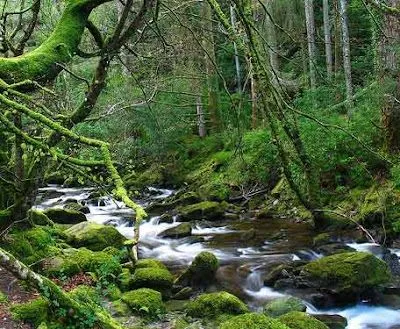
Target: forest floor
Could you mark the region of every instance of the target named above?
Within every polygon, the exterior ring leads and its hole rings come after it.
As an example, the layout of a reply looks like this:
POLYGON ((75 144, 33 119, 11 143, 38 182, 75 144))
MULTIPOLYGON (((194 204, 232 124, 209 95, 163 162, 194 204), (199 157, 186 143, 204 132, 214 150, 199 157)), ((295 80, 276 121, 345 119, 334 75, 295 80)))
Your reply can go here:
POLYGON ((28 301, 38 296, 36 292, 29 290, 22 286, 18 280, 10 273, 1 267, 0 268, 0 291, 6 295, 8 299, 8 303, 0 303, 0 329, 28 329, 33 328, 29 325, 12 319, 11 313, 9 307, 14 303, 19 303, 28 301))

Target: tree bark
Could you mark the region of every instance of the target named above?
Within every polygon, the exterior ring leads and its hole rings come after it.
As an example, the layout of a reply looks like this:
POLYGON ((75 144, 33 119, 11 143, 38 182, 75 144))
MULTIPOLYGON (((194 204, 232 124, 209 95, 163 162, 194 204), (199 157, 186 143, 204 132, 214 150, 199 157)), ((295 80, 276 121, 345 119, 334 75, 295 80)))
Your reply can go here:
POLYGON ((306 21, 307 39, 308 45, 309 67, 310 85, 311 89, 316 89, 316 55, 315 32, 314 11, 313 4, 313 0, 305 0, 305 13, 306 21))
MULTIPOLYGON (((395 82, 394 90, 391 91, 386 99, 382 109, 382 120, 385 131, 387 148, 392 152, 400 152, 400 105, 397 100, 400 98, 400 76, 398 47, 400 40, 400 27, 399 18, 395 16, 387 14, 382 14, 382 30, 377 31, 378 36, 377 53, 377 67, 378 79, 383 81, 388 78, 394 80, 395 82)), ((400 6, 400 0, 389 0, 385 3, 391 7, 395 8, 400 6)))
MULTIPOLYGON (((347 0, 340 0, 340 12, 342 35, 342 43, 343 61, 343 65, 345 77, 346 89, 346 94, 347 104, 349 108, 353 107, 353 91, 352 74, 351 63, 350 44, 349 31, 348 27, 347 6, 347 0)), ((349 109, 349 113, 351 116, 351 112, 349 109)))
POLYGON ((333 69, 332 48, 330 18, 329 11, 330 13, 329 0, 323 0, 323 18, 324 32, 325 50, 326 64, 327 76, 328 80, 331 80, 332 76, 333 69))
MULTIPOLYGON (((237 88, 236 88, 238 93, 242 93, 242 87, 241 70, 240 61, 237 44, 234 40, 233 42, 234 52, 236 75, 237 85, 236 83, 237 88)), ((231 5, 230 8, 230 13, 231 25, 233 30, 236 34, 236 19, 235 6, 231 5)))

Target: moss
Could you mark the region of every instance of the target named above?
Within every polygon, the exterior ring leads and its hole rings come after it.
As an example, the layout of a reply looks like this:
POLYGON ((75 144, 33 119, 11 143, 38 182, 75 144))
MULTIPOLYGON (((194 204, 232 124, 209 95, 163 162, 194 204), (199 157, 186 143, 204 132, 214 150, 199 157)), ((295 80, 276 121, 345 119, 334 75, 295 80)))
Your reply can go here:
POLYGON ((70 276, 80 272, 81 271, 95 273, 98 278, 101 279, 111 278, 112 279, 120 274, 122 270, 121 266, 115 258, 104 252, 94 252, 84 248, 67 250, 64 253, 64 254, 48 260, 44 270, 47 275, 54 276, 70 276))
POLYGON ((95 288, 88 286, 84 285, 80 285, 69 292, 68 291, 68 295, 75 300, 81 303, 87 303, 99 305, 101 304, 99 295, 95 288))
POLYGON ((167 229, 158 234, 158 236, 162 238, 166 238, 177 239, 189 236, 192 234, 192 228, 190 223, 182 223, 178 225, 169 229, 167 229))
POLYGON ((91 250, 96 251, 100 251, 107 247, 111 246, 119 249, 123 247, 123 244, 126 239, 115 227, 111 226, 104 225, 91 222, 83 222, 73 226, 65 231, 65 233, 67 236, 67 242, 75 247, 85 247, 91 250))
POLYGON ((132 288, 150 288, 161 292, 166 293, 172 288, 173 281, 173 277, 171 273, 166 269, 158 268, 152 267, 154 268, 140 268, 136 269, 132 278, 132 288))
POLYGON ((330 329, 324 323, 303 312, 291 312, 286 314, 279 317, 279 321, 280 321, 288 326, 289 328, 294 329, 305 329, 303 328, 312 329, 330 329))
POLYGON ((215 255, 209 252, 204 251, 198 254, 193 261, 190 266, 176 281, 177 284, 182 285, 188 285, 201 286, 208 285, 213 279, 219 267, 219 262, 215 255))
POLYGON ((5 303, 9 302, 8 301, 8 299, 7 295, 6 295, 2 292, 0 290, 0 304, 5 303))
POLYGON ((123 294, 121 300, 127 304, 133 312, 142 315, 154 318, 161 314, 165 314, 165 307, 162 300, 162 296, 160 292, 151 289, 145 288, 140 289, 131 291, 123 294))
POLYGON ((135 269, 144 268, 154 268, 167 269, 167 267, 160 261, 156 259, 152 259, 151 258, 147 259, 141 259, 137 261, 135 265, 135 269))
POLYGON ((19 82, 27 79, 40 82, 47 81, 53 79, 61 69, 55 63, 68 63, 75 53, 79 44, 86 25, 89 14, 93 9, 107 0, 69 0, 61 18, 51 35, 36 49, 23 55, 13 58, 0 58, 0 78, 10 82, 19 82))
POLYGON ((109 286, 108 286, 105 292, 105 294, 111 301, 115 301, 121 298, 122 292, 121 294, 121 290, 115 285, 113 284, 109 286))
POLYGON ((17 257, 26 264, 32 264, 44 258, 56 255, 60 253, 60 249, 58 248, 57 237, 59 233, 56 229, 45 227, 35 227, 32 229, 15 231, 7 236, 4 242, 3 247, 17 257))
POLYGON ((321 246, 321 245, 329 243, 331 239, 329 234, 327 233, 320 233, 322 234, 319 234, 315 237, 314 237, 313 241, 313 245, 316 247, 321 246))
POLYGON ((90 208, 89 210, 88 206, 85 206, 77 202, 70 202, 63 206, 64 209, 76 211, 81 212, 85 214, 86 214, 90 213, 90 208))
MULTIPOLYGON (((291 329, 285 325, 277 320, 268 317, 262 314, 254 313, 245 314, 236 316, 222 323, 219 327, 219 329, 262 329, 291 329)), ((303 327, 303 329, 312 329, 307 327, 303 327)))
POLYGON ((113 313, 118 316, 126 316, 130 315, 131 312, 129 306, 121 300, 117 300, 112 302, 113 313))
POLYGON ((42 323, 41 323, 37 329, 48 329, 48 327, 46 323, 44 322, 42 323))
POLYGON ((215 292, 217 293, 212 293, 200 295, 188 304, 187 310, 187 314, 190 316, 200 318, 212 318, 218 316, 222 314, 230 314, 235 315, 244 313, 248 312, 248 308, 240 299, 233 295, 227 292, 215 292))
POLYGON ((46 216, 52 220, 53 222, 61 224, 74 224, 87 221, 85 214, 81 213, 82 212, 72 210, 57 208, 50 208, 52 209, 48 209, 44 212, 46 216))
POLYGON ((128 291, 132 286, 132 279, 133 277, 129 269, 127 268, 123 268, 121 273, 120 273, 118 277, 119 287, 120 287, 122 291, 128 291))
POLYGON ((35 209, 28 211, 28 217, 31 222, 32 223, 36 225, 54 225, 54 223, 49 219, 47 215, 45 215, 42 211, 34 210, 35 209))
POLYGON ((304 312, 306 311, 306 307, 304 303, 303 303, 301 299, 294 297, 281 297, 283 298, 278 298, 268 303, 264 308, 263 312, 267 315, 273 317, 277 317, 290 312, 295 311, 304 312))
POLYGON ((13 318, 33 324, 34 326, 38 326, 47 320, 49 316, 49 302, 43 298, 41 297, 26 303, 20 304, 16 304, 11 307, 11 311, 13 318))
POLYGON ((212 201, 205 201, 187 206, 180 207, 176 210, 178 211, 180 220, 188 221, 205 219, 210 220, 220 220, 223 216, 226 209, 226 204, 212 201))
POLYGON ((342 253, 329 256, 313 261, 306 265, 302 270, 301 275, 318 283, 323 288, 333 288, 338 291, 342 291, 354 289, 365 289, 386 283, 391 279, 390 271, 386 263, 369 253, 361 252, 350 252, 346 253, 342 253))

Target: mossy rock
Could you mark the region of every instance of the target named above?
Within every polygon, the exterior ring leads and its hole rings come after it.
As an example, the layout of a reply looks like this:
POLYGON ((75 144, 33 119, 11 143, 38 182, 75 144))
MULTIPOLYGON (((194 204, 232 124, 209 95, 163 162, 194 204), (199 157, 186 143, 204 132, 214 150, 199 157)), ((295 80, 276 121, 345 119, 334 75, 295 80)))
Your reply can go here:
POLYGON ((226 203, 222 203, 211 201, 205 201, 187 206, 179 207, 177 210, 179 215, 178 218, 181 221, 185 221, 200 220, 204 219, 209 220, 219 220, 223 219, 223 216, 227 207, 226 203))
POLYGON ((75 224, 87 221, 86 215, 78 211, 71 210, 59 208, 51 208, 49 209, 48 209, 44 212, 53 222, 61 224, 75 224))
POLYGON ((14 319, 19 320, 30 323, 36 327, 47 320, 49 316, 49 302, 43 298, 41 297, 26 303, 19 304, 15 304, 11 306, 11 312, 14 319))
POLYGON ((278 317, 284 314, 294 311, 305 312, 306 310, 306 306, 301 299, 294 297, 290 296, 288 297, 284 297, 278 298, 270 302, 264 306, 263 312, 268 316, 274 317, 278 317))
POLYGON ((110 246, 119 249, 123 247, 124 242, 126 239, 115 227, 106 225, 99 224, 91 222, 83 222, 73 226, 65 231, 67 238, 67 242, 71 245, 78 248, 81 247, 85 247, 91 250, 96 251, 100 251, 110 246))
POLYGON ((369 253, 363 252, 349 252, 347 253, 342 253, 329 256, 313 261, 304 266, 301 272, 301 278, 311 283, 315 287, 329 290, 336 293, 343 294, 354 292, 355 293, 368 290, 369 289, 387 283, 391 280, 391 275, 387 264, 383 261, 369 253))
POLYGON ((322 322, 330 329, 346 329, 348 323, 346 318, 342 316, 333 314, 334 315, 328 314, 314 314, 313 317, 322 322))
POLYGON ((132 288, 150 288, 158 291, 163 293, 163 295, 168 295, 172 287, 173 283, 173 277, 171 273, 166 269, 154 267, 149 267, 147 268, 140 268, 136 269, 132 277, 131 284, 132 288))
POLYGON ((240 299, 233 295, 227 292, 219 292, 206 294, 202 294, 189 303, 187 307, 187 315, 197 318, 213 318, 223 314, 229 314, 236 315, 246 313, 249 311, 247 306, 240 299))
POLYGON ((115 301, 120 299, 122 295, 121 291, 116 285, 112 284, 106 288, 105 294, 111 301, 115 301))
POLYGON ((212 282, 219 267, 219 262, 215 255, 212 253, 204 251, 198 254, 193 261, 187 270, 177 279, 175 283, 182 286, 195 286, 193 287, 202 286, 207 286, 212 282))
POLYGON ((192 232, 192 228, 190 223, 182 223, 178 225, 169 229, 167 229, 158 234, 158 237, 163 238, 177 239, 186 237, 191 236, 192 232))
POLYGON ((80 272, 91 272, 104 279, 109 278, 113 278, 119 275, 122 270, 121 266, 117 259, 110 255, 104 252, 94 252, 85 248, 75 249, 64 250, 64 254, 45 260, 43 263, 43 272, 47 275, 54 277, 67 276, 71 276, 80 272))
POLYGON ((43 225, 41 226, 50 225, 54 225, 54 223, 50 220, 48 216, 41 211, 33 209, 31 209, 28 213, 28 217, 31 223, 32 223, 35 225, 43 225))
POLYGON ((59 171, 56 171, 45 175, 45 179, 44 179, 47 184, 52 184, 61 185, 63 184, 65 180, 64 173, 63 173, 59 171))
POLYGON ((164 269, 166 270, 167 268, 162 262, 156 259, 149 258, 147 259, 141 259, 137 261, 135 265, 135 269, 144 268, 157 268, 164 269))
POLYGON ((129 316, 131 313, 131 311, 128 305, 121 300, 116 300, 111 303, 112 307, 112 314, 116 316, 129 316))
POLYGON ((121 300, 128 305, 131 310, 135 313, 144 316, 154 318, 166 312, 165 307, 162 300, 162 296, 160 292, 151 289, 145 288, 134 290, 123 294, 121 300))
POLYGON ((315 247, 319 247, 319 246, 327 244, 331 242, 331 236, 327 233, 322 233, 313 238, 313 246, 315 247))
MULTIPOLYGON (((247 314, 239 315, 232 318, 222 323, 219 327, 219 329, 290 329, 289 327, 277 320, 266 316, 266 315, 255 313, 249 313, 247 314)), ((305 327, 301 329, 310 329, 312 328, 305 327)))
POLYGON ((9 251, 15 256, 26 264, 32 264, 42 259, 60 254, 61 250, 58 246, 57 240, 60 233, 57 229, 49 227, 34 227, 34 228, 25 230, 15 231, 7 235, 2 246, 4 248, 9 251))
POLYGON ((88 206, 85 206, 77 202, 68 202, 68 203, 64 205, 63 209, 71 210, 81 212, 84 214, 89 214, 90 212, 90 210, 88 206))
POLYGON ((279 321, 283 323, 292 329, 329 329, 329 327, 324 324, 324 323, 309 315, 305 313, 301 312, 291 312, 286 314, 279 317, 279 321))
POLYGON ((132 285, 132 280, 133 276, 129 269, 127 268, 123 268, 121 273, 119 274, 118 278, 119 286, 122 291, 127 291, 131 289, 132 285))

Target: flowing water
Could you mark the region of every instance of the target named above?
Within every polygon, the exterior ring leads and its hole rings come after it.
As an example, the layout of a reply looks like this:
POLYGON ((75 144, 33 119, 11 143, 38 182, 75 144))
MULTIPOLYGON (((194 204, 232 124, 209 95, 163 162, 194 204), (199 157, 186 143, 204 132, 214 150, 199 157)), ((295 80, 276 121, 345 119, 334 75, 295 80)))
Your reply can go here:
MULTIPOLYGON (((211 223, 200 222, 193 224, 193 237, 180 239, 162 239, 157 236, 161 231, 179 225, 175 220, 171 223, 159 223, 160 214, 156 214, 140 226, 140 258, 156 258, 167 264, 172 271, 177 271, 188 265, 200 251, 212 251, 221 262, 221 267, 217 274, 218 287, 231 292, 242 298, 254 309, 259 309, 265 302, 284 295, 263 284, 263 277, 273 265, 296 260, 311 260, 323 257, 312 249, 313 232, 308 225, 290 223, 280 220, 269 219, 211 223), (246 233, 251 232, 251 239, 246 233)), ((87 200, 93 189, 73 188, 61 188, 57 186, 50 186, 41 190, 35 206, 39 209, 54 207, 62 207, 70 198, 85 203, 86 201, 91 213, 86 215, 89 221, 115 226, 122 234, 129 238, 133 237, 132 211, 110 197, 103 197, 93 202, 87 200)), ((348 329, 400 329, 400 311, 381 306, 375 306, 362 303, 361 304, 342 309, 319 310, 308 303, 308 313, 338 314, 348 318, 348 329)), ((151 201, 163 199, 174 193, 170 190, 150 188, 150 196, 144 200, 135 200, 145 206, 151 201)), ((352 248, 373 253, 379 257, 382 253, 382 248, 375 244, 362 244, 348 243, 352 248)), ((400 257, 400 250, 391 250, 400 257)))

